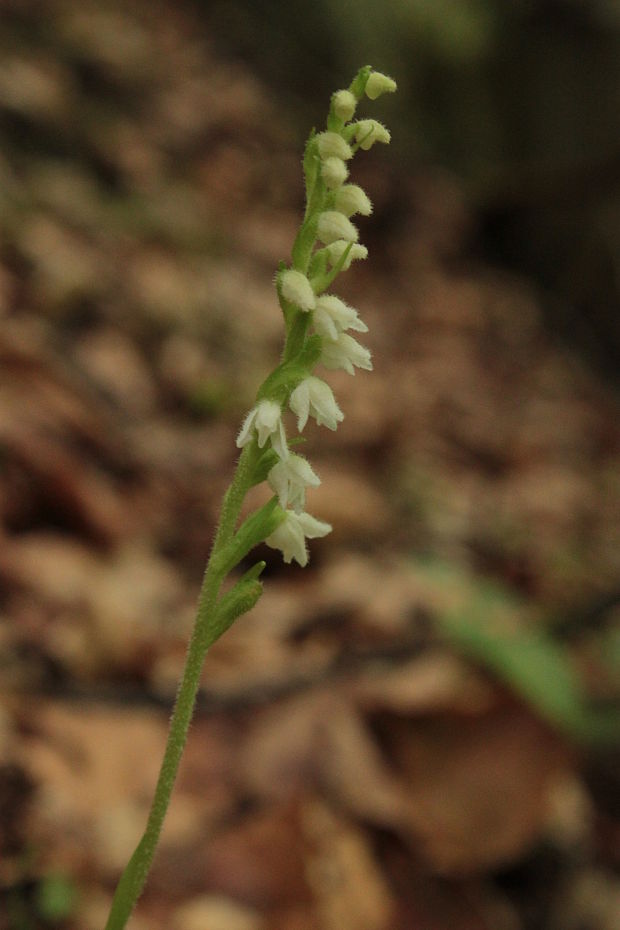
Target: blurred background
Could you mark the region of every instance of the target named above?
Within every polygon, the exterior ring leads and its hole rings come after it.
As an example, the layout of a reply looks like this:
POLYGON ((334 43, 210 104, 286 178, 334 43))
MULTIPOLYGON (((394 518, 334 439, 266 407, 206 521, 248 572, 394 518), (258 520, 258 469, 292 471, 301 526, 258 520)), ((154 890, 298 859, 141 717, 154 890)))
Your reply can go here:
POLYGON ((89 930, 103 926, 116 880, 143 829, 220 499, 234 468, 238 425, 281 350, 282 327, 272 282, 278 261, 287 260, 303 207, 301 153, 310 128, 323 126, 330 95, 366 63, 395 77, 399 92, 362 108, 391 128, 393 143, 356 156, 351 174, 374 201, 374 216, 357 224, 371 255, 338 279, 337 290, 367 321, 375 371, 328 376, 346 418, 335 434, 308 430, 307 454, 324 483, 309 496, 309 511, 334 525, 332 536, 313 542, 309 568, 290 567, 265 546, 265 594, 255 609, 218 643, 208 658, 199 706, 153 874, 131 926, 136 930, 611 930, 620 925, 619 826, 620 381, 620 4, 612 0, 289 0, 285 3, 183 0, 3 0, 0 20, 0 930, 89 930))

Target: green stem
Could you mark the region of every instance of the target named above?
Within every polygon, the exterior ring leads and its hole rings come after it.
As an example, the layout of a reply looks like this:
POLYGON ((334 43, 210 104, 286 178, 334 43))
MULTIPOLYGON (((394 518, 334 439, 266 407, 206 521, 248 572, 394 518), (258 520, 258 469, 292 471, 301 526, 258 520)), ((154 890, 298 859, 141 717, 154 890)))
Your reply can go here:
POLYGON ((199 597, 197 612, 192 635, 189 643, 183 672, 170 724, 165 751, 145 831, 120 879, 113 900, 105 930, 123 930, 127 923, 145 884, 154 856, 178 771, 194 709, 205 657, 208 649, 220 633, 214 624, 217 600, 224 576, 213 569, 218 553, 232 538, 244 498, 251 483, 258 454, 255 440, 243 449, 233 480, 224 498, 221 516, 212 552, 207 565, 199 597))

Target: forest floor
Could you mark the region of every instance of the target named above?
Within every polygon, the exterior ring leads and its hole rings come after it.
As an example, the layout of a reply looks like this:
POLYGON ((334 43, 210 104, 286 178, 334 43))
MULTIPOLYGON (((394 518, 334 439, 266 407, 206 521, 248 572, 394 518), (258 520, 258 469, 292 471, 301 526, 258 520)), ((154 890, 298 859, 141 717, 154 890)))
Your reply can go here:
MULTIPOLYGON (((618 626, 613 624, 620 568, 620 420, 613 390, 545 329, 539 295, 531 284, 471 258, 477 230, 456 181, 441 171, 398 162, 386 148, 355 159, 353 175, 375 201, 374 217, 359 224, 371 256, 343 276, 338 290, 367 321, 375 371, 328 376, 346 418, 335 434, 310 430, 305 449, 323 484, 310 495, 309 510, 335 527, 330 537, 312 542, 309 567, 284 566, 278 553, 264 547, 266 591, 256 608, 211 649, 186 755, 152 875, 131 927, 143 930, 615 930, 620 909, 617 749, 602 711, 617 696, 618 626)), ((288 257, 302 207, 300 160, 302 143, 259 78, 211 47, 184 8, 167 3, 47 2, 9 3, 1 29, 0 112, 8 130, 0 167, 0 930, 102 929, 116 880, 143 829, 220 499, 235 465, 235 435, 259 384, 278 358, 283 332, 272 280, 278 262, 288 257)))

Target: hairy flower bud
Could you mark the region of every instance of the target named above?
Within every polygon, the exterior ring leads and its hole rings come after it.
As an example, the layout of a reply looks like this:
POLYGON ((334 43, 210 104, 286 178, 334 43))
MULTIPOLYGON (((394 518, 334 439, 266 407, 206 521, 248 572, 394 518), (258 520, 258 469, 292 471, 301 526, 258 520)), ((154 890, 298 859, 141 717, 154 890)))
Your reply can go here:
POLYGON ((282 272, 280 276, 280 281, 281 291, 284 298, 304 311, 309 311, 315 308, 316 298, 311 285, 307 277, 297 270, 289 269, 282 272))
POLYGON ((347 167, 342 159, 335 156, 330 156, 322 162, 321 173, 323 179, 328 189, 333 190, 340 188, 347 178, 349 173, 347 167))
POLYGON ((374 100, 385 93, 390 93, 396 91, 397 87, 396 82, 388 76, 379 72, 372 72, 368 78, 365 89, 365 93, 369 99, 374 100))
POLYGON ((354 184, 345 184, 336 191, 334 205, 336 210, 349 217, 355 214, 360 214, 364 216, 369 216, 372 212, 372 203, 362 188, 354 184))
POLYGON ((353 93, 348 90, 340 90, 335 92, 332 98, 332 102, 334 114, 345 122, 348 122, 354 116, 357 104, 357 100, 353 93))
POLYGON ((386 127, 379 122, 373 119, 359 120, 355 125, 355 137, 360 146, 364 150, 369 150, 375 142, 388 144, 391 138, 390 134, 386 127))
POLYGON ((322 213, 319 217, 317 229, 317 237, 323 243, 328 245, 338 240, 344 240, 348 242, 357 242, 358 238, 358 232, 354 225, 341 213, 337 211, 327 211, 322 213))
POLYGON ((330 131, 325 131, 316 136, 319 154, 322 159, 330 157, 336 157, 345 160, 352 158, 353 154, 351 147, 339 133, 330 131))
MULTIPOLYGON (((337 265, 350 243, 344 240, 338 240, 327 245, 327 250, 329 262, 333 266, 337 265)), ((353 260, 363 260, 367 258, 368 254, 367 248, 363 244, 353 243, 350 248, 347 257, 342 266, 342 270, 345 271, 349 269, 353 260)))

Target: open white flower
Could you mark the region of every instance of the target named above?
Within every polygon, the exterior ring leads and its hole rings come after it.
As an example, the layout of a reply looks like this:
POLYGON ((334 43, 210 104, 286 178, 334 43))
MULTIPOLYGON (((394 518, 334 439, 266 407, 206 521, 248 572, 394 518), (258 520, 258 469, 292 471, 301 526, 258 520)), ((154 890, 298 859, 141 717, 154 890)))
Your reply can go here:
POLYGON ((313 321, 316 332, 326 339, 337 340, 339 334, 349 328, 359 332, 367 332, 369 327, 360 319, 356 310, 334 295, 324 294, 318 298, 313 317, 313 321))
POLYGON ((364 150, 369 150, 375 142, 389 144, 391 137, 389 130, 379 122, 373 119, 359 120, 355 125, 355 137, 360 146, 364 150))
POLYGON ((343 369, 350 374, 355 375, 354 366, 366 370, 372 370, 371 352, 346 333, 339 333, 336 340, 324 340, 320 359, 320 363, 330 369, 343 369))
POLYGON ((259 448, 263 448, 269 438, 273 448, 281 459, 286 459, 289 454, 282 418, 282 409, 277 402, 269 400, 261 400, 246 416, 236 441, 237 448, 241 448, 251 442, 254 430, 257 434, 259 448))
POLYGON ((317 233, 317 237, 323 244, 327 245, 339 240, 344 240, 348 242, 357 242, 358 238, 358 231, 348 218, 338 211, 329 210, 321 213, 318 220, 317 233))
MULTIPOLYGON (((331 243, 327 246, 327 250, 329 262, 333 266, 337 265, 350 243, 343 239, 331 243)), ((369 254, 367 249, 363 244, 353 243, 342 266, 342 270, 345 271, 349 269, 353 260, 365 260, 369 254)))
POLYGON ((344 420, 344 415, 340 409, 329 386, 322 380, 313 376, 308 376, 298 385, 291 394, 289 402, 290 409, 295 413, 298 419, 298 430, 302 432, 310 415, 315 419, 318 425, 325 425, 332 430, 336 430, 338 422, 344 420))
POLYGON ((289 564, 293 558, 303 567, 307 564, 309 556, 305 540, 307 538, 318 538, 326 536, 332 529, 331 524, 318 520, 305 512, 299 513, 286 509, 286 515, 284 520, 272 534, 266 538, 265 542, 270 547, 280 549, 283 554, 284 561, 289 564))
POLYGON ((280 285, 282 294, 285 299, 298 307, 303 311, 309 311, 315 308, 316 298, 313 289, 307 277, 302 273, 293 269, 287 269, 280 274, 280 285))
POLYGON ((281 506, 284 510, 289 506, 298 513, 303 511, 305 503, 305 487, 318 487, 321 483, 319 478, 315 473, 309 463, 304 457, 291 453, 286 461, 279 461, 269 472, 267 479, 270 486, 277 495, 281 506))

